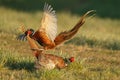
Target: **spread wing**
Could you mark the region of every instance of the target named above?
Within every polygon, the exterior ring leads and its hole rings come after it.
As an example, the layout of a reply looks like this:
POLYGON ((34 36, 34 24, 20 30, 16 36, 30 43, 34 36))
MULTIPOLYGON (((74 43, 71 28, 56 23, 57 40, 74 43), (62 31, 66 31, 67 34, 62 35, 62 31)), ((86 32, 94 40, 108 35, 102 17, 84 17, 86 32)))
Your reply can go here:
POLYGON ((57 20, 55 12, 56 11, 52 9, 54 8, 50 7, 52 6, 45 3, 44 7, 44 11, 43 16, 41 21, 41 25, 39 29, 40 32, 44 32, 51 41, 54 41, 55 38, 57 33, 57 20))

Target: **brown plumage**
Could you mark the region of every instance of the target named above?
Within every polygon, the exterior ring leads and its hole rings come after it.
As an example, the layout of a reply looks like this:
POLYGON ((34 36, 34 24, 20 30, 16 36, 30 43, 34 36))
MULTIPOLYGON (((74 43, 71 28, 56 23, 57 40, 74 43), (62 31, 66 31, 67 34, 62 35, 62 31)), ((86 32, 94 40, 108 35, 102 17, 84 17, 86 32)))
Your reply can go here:
POLYGON ((43 50, 39 49, 39 48, 35 42, 32 38, 31 39, 28 33, 27 35, 27 39, 32 50, 35 55, 37 60, 36 60, 35 64, 35 68, 40 69, 38 68, 48 69, 48 70, 56 68, 62 69, 60 68, 65 68, 69 63, 74 61, 73 58, 73 57, 69 59, 68 60, 67 62, 61 57, 51 54, 47 54, 43 53, 43 50))
POLYGON ((41 25, 39 29, 35 32, 31 29, 26 30, 28 31, 23 31, 26 33, 24 35, 20 35, 19 38, 20 39, 22 38, 23 39, 26 35, 28 32, 29 31, 31 31, 30 33, 30 37, 35 40, 42 46, 43 46, 44 49, 52 49, 56 47, 58 45, 65 41, 70 39, 77 33, 79 29, 85 22, 85 17, 92 12, 93 12, 93 10, 89 11, 82 16, 80 20, 72 29, 68 31, 62 32, 56 36, 57 32, 57 19, 55 13, 55 12, 51 6, 47 4, 45 4, 44 8, 44 12, 43 17, 41 21, 41 25))

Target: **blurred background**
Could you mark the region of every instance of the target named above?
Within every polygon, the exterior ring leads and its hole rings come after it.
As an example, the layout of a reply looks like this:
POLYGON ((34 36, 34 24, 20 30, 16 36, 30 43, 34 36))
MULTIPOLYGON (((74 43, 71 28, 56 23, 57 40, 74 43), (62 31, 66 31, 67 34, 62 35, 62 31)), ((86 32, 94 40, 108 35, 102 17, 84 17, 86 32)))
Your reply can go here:
POLYGON ((120 17, 120 12, 119 7, 120 9, 120 1, 118 0, 98 0, 100 1, 94 0, 73 0, 75 1, 71 0, 33 0, 35 1, 31 0, 0 0, 0 7, 10 8, 11 9, 19 11, 30 12, 36 12, 42 10, 45 2, 51 4, 57 12, 62 11, 67 11, 73 14, 77 14, 79 15, 84 12, 92 9, 97 11, 97 16, 104 17, 115 18, 119 19, 120 17))

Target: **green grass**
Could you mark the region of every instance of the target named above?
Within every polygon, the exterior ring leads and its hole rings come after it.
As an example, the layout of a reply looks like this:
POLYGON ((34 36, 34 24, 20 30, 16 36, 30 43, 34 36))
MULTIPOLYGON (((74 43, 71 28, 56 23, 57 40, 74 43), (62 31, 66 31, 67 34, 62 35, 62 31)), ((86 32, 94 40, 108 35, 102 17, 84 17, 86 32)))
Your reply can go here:
MULTIPOLYGON (((112 51, 114 52, 103 50, 96 51, 94 50, 90 50, 88 49, 87 51, 79 53, 74 53, 76 58, 76 61, 74 62, 64 69, 58 70, 59 69, 54 69, 49 71, 45 70, 35 70, 34 67, 34 60, 35 60, 32 55, 31 57, 28 56, 22 56, 18 53, 15 53, 17 54, 7 52, 7 53, 3 51, 0 51, 0 79, 3 80, 17 80, 15 79, 22 80, 40 80, 38 79, 45 80, 55 80, 53 79, 62 80, 60 79, 67 80, 87 80, 111 80, 116 79, 114 80, 119 80, 120 71, 119 60, 120 62, 119 56, 119 52, 112 51), (99 53, 99 57, 98 55, 99 53)), ((60 53, 59 53, 55 55, 60 55, 60 53)), ((66 53, 62 54, 63 55, 66 53)), ((67 55, 69 55, 68 53, 67 55)))
POLYGON ((81 56, 78 57, 74 63, 70 64, 67 68, 60 70, 56 69, 49 71, 44 70, 40 70, 36 71, 33 66, 34 61, 33 57, 23 57, 18 54, 13 55, 13 53, 6 53, 1 51, 0 54, 1 58, 0 59, 0 65, 1 63, 0 70, 0 75, 3 75, 0 78, 1 80, 5 80, 11 78, 14 80, 18 79, 22 80, 20 79, 29 80, 27 79, 33 80, 33 79, 37 80, 41 79, 42 80, 47 80, 47 79, 51 80, 56 79, 60 80, 61 79, 65 80, 67 79, 74 80, 78 79, 83 80, 81 79, 88 80, 92 79, 101 80, 106 80, 115 79, 115 80, 119 79, 120 72, 119 65, 118 67, 120 59, 116 59, 119 58, 119 53, 115 52, 110 53, 109 51, 103 51, 105 53, 101 53, 102 51, 96 51, 99 53, 97 53, 93 50, 91 51, 86 51, 82 54, 81 52, 81 56), (91 53, 91 56, 87 57, 89 52, 89 54, 90 55, 91 53), (100 54, 99 55, 99 56, 96 55, 100 54), (86 56, 85 58, 83 57, 86 56), (105 57, 102 57, 103 56, 105 57))
MULTIPOLYGON (((86 22, 73 39, 69 40, 69 41, 53 50, 49 50, 45 52, 65 57, 75 56, 76 61, 64 69, 58 70, 59 69, 54 69, 49 71, 45 70, 35 70, 34 68, 34 64, 35 58, 34 58, 29 46, 28 45, 27 41, 20 41, 16 40, 17 35, 21 33, 18 31, 18 27, 19 27, 24 24, 27 28, 32 28, 36 30, 37 30, 39 25, 40 25, 40 21, 42 16, 42 12, 41 11, 31 12, 25 12, 20 10, 16 10, 11 8, 8 8, 4 6, 0 7, 0 13, 1 17, 0 18, 0 80, 62 80, 113 80, 119 80, 120 78, 120 48, 120 36, 119 38, 120 33, 120 29, 119 24, 120 26, 120 20, 118 19, 106 18, 101 18, 99 15, 91 18, 89 17, 86 18, 86 22)), ((68 11, 60 11, 57 13, 58 19, 58 33, 62 31, 68 30, 73 27, 80 18, 80 15, 77 14, 73 14, 68 11)))

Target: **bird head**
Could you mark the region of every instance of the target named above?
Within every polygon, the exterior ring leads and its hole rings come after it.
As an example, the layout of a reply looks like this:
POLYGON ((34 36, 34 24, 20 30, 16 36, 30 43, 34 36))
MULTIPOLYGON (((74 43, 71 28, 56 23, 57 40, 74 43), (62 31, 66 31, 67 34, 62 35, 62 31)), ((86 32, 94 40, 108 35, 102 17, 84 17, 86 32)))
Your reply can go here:
POLYGON ((33 36, 34 32, 34 30, 32 29, 28 29, 27 32, 26 30, 24 34, 27 36, 28 34, 31 38, 33 36))
POLYGON ((32 29, 26 29, 28 30, 24 31, 24 33, 19 35, 17 38, 19 40, 26 40, 26 36, 29 35, 31 38, 33 36, 34 32, 34 30, 32 29))
POLYGON ((69 60, 70 62, 74 62, 75 61, 74 57, 70 57, 69 60))
POLYGON ((66 58, 64 59, 65 63, 70 64, 70 63, 75 61, 74 57, 69 57, 71 58, 66 58))

